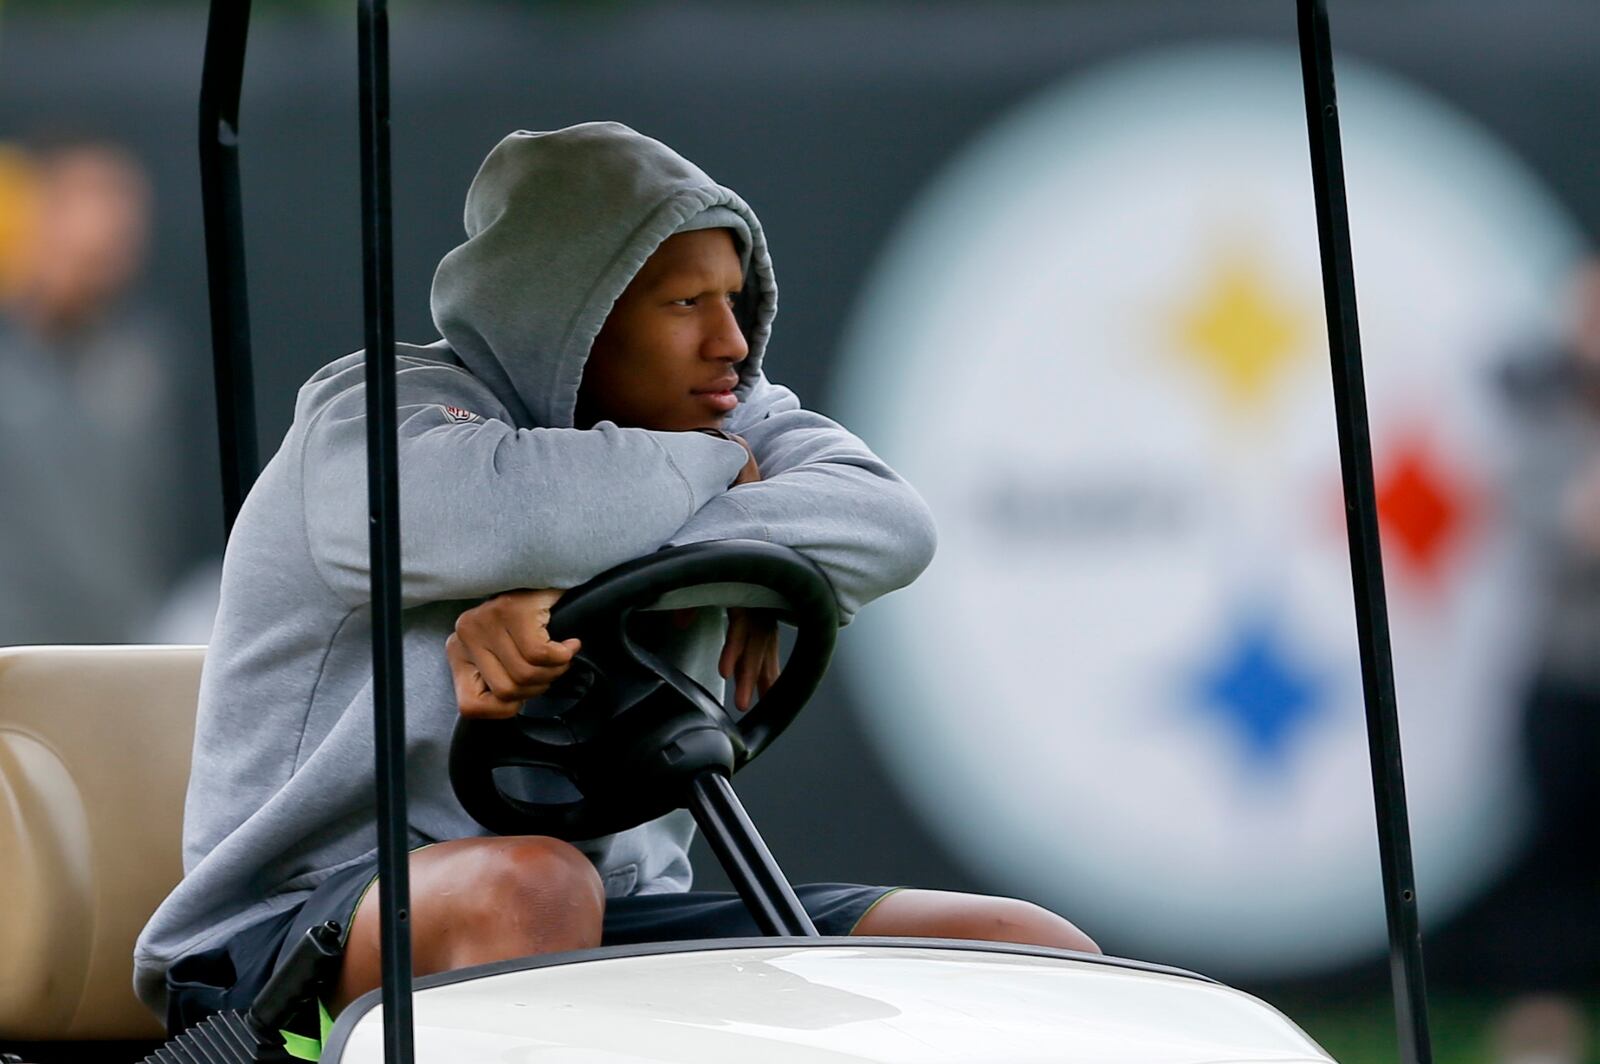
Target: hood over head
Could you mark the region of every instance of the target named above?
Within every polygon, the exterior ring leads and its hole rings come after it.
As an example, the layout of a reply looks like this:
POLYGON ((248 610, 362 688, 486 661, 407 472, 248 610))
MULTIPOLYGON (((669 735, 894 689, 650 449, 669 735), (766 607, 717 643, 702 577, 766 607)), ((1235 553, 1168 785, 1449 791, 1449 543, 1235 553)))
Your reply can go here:
POLYGON ((431 304, 435 324, 461 361, 503 401, 521 427, 571 427, 584 366, 592 344, 614 304, 646 260, 672 234, 693 229, 731 228, 745 268, 745 284, 736 311, 749 346, 736 393, 743 399, 758 376, 776 305, 776 286, 762 228, 746 202, 665 145, 618 123, 597 121, 550 132, 515 132, 503 139, 487 156, 469 190, 465 211, 466 241, 443 257, 433 281, 431 304))

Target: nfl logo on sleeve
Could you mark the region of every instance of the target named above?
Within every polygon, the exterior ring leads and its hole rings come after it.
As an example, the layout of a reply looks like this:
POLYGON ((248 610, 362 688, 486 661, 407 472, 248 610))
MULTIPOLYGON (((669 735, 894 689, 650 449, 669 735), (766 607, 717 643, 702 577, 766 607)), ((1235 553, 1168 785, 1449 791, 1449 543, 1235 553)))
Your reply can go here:
POLYGON ((459 423, 481 423, 485 420, 482 416, 459 407, 445 405, 441 407, 448 421, 459 423))

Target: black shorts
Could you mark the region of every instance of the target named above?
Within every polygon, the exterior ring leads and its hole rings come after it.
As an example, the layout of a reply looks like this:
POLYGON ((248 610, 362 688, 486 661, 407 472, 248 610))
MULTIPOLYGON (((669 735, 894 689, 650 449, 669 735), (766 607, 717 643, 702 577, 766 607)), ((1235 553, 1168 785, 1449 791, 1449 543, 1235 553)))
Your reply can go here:
MULTIPOLYGON (((241 932, 221 946, 180 958, 167 972, 167 1027, 174 1034, 218 1011, 248 1008, 278 963, 309 929, 332 919, 348 932, 353 915, 376 876, 376 857, 331 875, 301 905, 241 932)), ((762 935, 739 895, 729 892, 692 891, 611 898, 606 903, 602 936, 602 946, 722 938, 755 937, 762 935)), ((897 888, 825 883, 797 885, 796 893, 821 935, 847 936, 873 905, 897 888)))

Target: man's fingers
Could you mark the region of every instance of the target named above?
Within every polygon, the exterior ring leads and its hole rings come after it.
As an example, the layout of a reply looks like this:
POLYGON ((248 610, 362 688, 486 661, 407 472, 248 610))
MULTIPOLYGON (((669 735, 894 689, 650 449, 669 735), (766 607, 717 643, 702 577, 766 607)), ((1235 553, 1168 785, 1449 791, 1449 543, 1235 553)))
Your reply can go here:
POLYGON ((515 715, 520 707, 521 701, 505 701, 497 698, 490 692, 475 669, 466 676, 464 682, 458 682, 457 687, 458 708, 463 717, 483 719, 502 719, 515 715))
POLYGON ((778 645, 775 639, 770 646, 764 660, 760 681, 759 690, 763 696, 769 691, 776 681, 781 671, 778 645))
MULTIPOLYGON (((455 632, 462 640, 470 655, 475 658, 486 649, 504 662, 516 662, 523 656, 517 644, 515 629, 523 628, 530 612, 516 607, 513 595, 507 594, 493 598, 461 614, 455 624, 455 632)), ((543 639, 542 621, 533 623, 538 639, 530 641, 530 646, 543 639)))
POLYGON ((737 665, 737 679, 735 693, 735 704, 741 712, 747 711, 754 702, 756 693, 764 669, 767 643, 763 635, 757 635, 749 640, 737 665))
POLYGON ((738 661, 737 674, 735 693, 735 704, 740 712, 747 711, 751 703, 751 695, 753 683, 752 671, 750 658, 747 654, 738 661))
POLYGON ((545 628, 550 609, 561 596, 560 590, 530 589, 502 594, 464 612, 458 619, 455 632, 446 639, 446 654, 460 711, 468 717, 505 718, 515 714, 523 702, 544 694, 566 671, 582 644, 576 639, 551 642, 545 628))
POLYGON ((753 705, 758 694, 764 697, 779 675, 779 648, 775 630, 751 640, 739 665, 740 681, 736 690, 736 704, 741 711, 746 711, 753 705))
POLYGON ((575 650, 566 643, 550 642, 541 635, 540 641, 531 653, 524 650, 509 631, 503 629, 489 633, 483 644, 483 649, 495 657, 514 688, 522 688, 539 684, 547 685, 562 674, 570 663, 575 650))
POLYGON ((445 640, 445 649, 447 660, 454 672, 458 664, 465 664, 465 656, 461 640, 457 634, 453 633, 445 640))
POLYGON ((719 675, 726 679, 732 676, 735 665, 739 660, 743 652, 746 640, 747 622, 744 612, 738 609, 730 609, 727 637, 718 664, 719 675))
POLYGON ((524 660, 531 665, 562 668, 563 672, 581 647, 581 641, 576 638, 571 638, 558 642, 546 639, 531 651, 524 651, 524 660))
POLYGON ((720 676, 734 681, 734 703, 740 712, 748 710, 755 700, 757 693, 765 694, 779 674, 777 619, 771 611, 736 608, 728 609, 729 622, 728 633, 719 662, 720 676))
POLYGON ((547 589, 510 591, 497 596, 465 612, 457 620, 456 631, 471 648, 486 646, 492 650, 515 680, 519 678, 519 665, 554 666, 568 664, 580 645, 576 640, 551 641, 547 628, 550 610, 563 592, 547 589))
POLYGON ((537 685, 520 690, 513 697, 501 698, 495 694, 477 671, 471 668, 456 676, 456 690, 458 707, 463 716, 485 718, 505 718, 515 715, 527 699, 538 697, 548 689, 548 685, 537 685))
POLYGON ((465 712, 468 704, 475 704, 477 699, 486 691, 481 676, 466 657, 458 637, 453 634, 445 642, 446 656, 451 670, 453 686, 459 707, 465 712))
POLYGON ((481 674, 468 657, 460 640, 454 634, 446 640, 446 654, 452 673, 452 681, 460 712, 465 716, 479 718, 505 718, 516 713, 521 702, 505 702, 495 697, 490 691, 481 674))
POLYGON ((459 710, 463 716, 482 718, 505 718, 516 714, 526 699, 537 697, 548 689, 548 685, 537 685, 527 688, 508 698, 501 698, 494 693, 476 669, 468 665, 453 671, 454 686, 459 710))
POLYGON ((501 658, 501 662, 512 685, 501 693, 502 697, 514 695, 524 699, 542 694, 570 668, 571 652, 559 644, 551 644, 561 649, 563 660, 558 664, 538 665, 519 660, 508 664, 501 658))
POLYGON ((563 665, 569 662, 575 650, 565 644, 576 642, 572 640, 557 642, 550 640, 547 628, 549 610, 516 611, 505 618, 503 630, 512 643, 519 658, 532 665, 563 665))
POLYGON ((551 591, 525 591, 503 594, 462 613, 457 620, 454 636, 466 658, 479 668, 491 689, 501 698, 534 696, 531 688, 548 685, 562 674, 582 645, 578 640, 551 641, 543 625, 549 611, 531 604, 552 601, 559 593, 551 591))
POLYGON ((486 694, 479 697, 466 699, 459 702, 458 707, 462 716, 475 719, 504 719, 516 715, 520 706, 521 702, 504 702, 486 694))
POLYGON ((501 701, 516 703, 542 695, 568 669, 568 664, 553 666, 533 666, 514 658, 510 664, 489 648, 480 648, 470 652, 471 661, 492 695, 501 701))
POLYGON ((496 655, 485 647, 478 647, 470 654, 472 662, 488 689, 494 696, 503 700, 513 699, 516 685, 511 679, 496 655))

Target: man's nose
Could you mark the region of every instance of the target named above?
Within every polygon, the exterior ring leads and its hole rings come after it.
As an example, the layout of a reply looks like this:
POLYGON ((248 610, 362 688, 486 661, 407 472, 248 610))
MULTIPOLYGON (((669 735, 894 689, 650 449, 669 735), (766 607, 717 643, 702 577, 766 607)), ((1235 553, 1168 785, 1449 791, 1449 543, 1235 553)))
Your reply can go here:
POLYGON ((707 349, 708 357, 723 360, 736 364, 743 361, 749 355, 749 347, 732 304, 723 304, 712 335, 708 338, 707 349))

